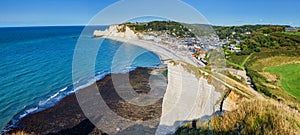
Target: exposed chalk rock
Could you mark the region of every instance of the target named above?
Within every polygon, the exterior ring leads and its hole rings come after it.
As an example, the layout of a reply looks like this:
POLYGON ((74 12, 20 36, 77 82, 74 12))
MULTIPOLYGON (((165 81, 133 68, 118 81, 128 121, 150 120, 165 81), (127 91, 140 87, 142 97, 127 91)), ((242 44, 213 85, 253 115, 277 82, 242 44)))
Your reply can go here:
POLYGON ((219 107, 217 104, 222 97, 221 93, 215 90, 215 89, 212 85, 208 83, 206 79, 202 78, 198 79, 195 75, 186 71, 180 64, 176 65, 168 64, 168 84, 166 92, 164 96, 162 108, 162 115, 160 120, 160 124, 157 130, 156 134, 171 134, 175 132, 178 127, 179 127, 186 121, 209 117, 217 111, 218 111, 219 107))
POLYGON ((109 28, 103 31, 99 30, 95 30, 94 32, 94 36, 97 37, 103 37, 107 36, 112 37, 117 37, 131 39, 138 39, 138 34, 135 34, 135 32, 125 25, 111 25, 109 28))

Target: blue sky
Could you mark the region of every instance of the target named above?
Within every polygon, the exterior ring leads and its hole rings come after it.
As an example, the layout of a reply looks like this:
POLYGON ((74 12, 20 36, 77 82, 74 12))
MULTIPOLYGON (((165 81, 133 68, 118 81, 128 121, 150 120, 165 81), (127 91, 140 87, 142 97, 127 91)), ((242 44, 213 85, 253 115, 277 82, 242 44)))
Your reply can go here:
MULTIPOLYGON (((106 7, 118 1, 119 0, 1 0, 0 9, 0 27, 11 26, 28 26, 51 25, 86 25, 95 15, 106 7)), ((300 1, 296 0, 181 0, 184 2, 192 6, 204 15, 211 24, 216 25, 232 25, 255 24, 286 24, 296 26, 300 26, 300 9, 298 6, 300 5, 300 1)), ((137 4, 132 6, 138 6, 137 4)))

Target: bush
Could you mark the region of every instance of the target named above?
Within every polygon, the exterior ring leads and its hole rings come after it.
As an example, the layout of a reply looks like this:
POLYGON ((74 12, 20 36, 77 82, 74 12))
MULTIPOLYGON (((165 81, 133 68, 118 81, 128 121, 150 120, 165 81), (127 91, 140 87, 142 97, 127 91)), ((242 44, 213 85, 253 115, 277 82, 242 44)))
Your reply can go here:
POLYGON ((253 50, 256 52, 260 52, 262 50, 258 47, 253 50))

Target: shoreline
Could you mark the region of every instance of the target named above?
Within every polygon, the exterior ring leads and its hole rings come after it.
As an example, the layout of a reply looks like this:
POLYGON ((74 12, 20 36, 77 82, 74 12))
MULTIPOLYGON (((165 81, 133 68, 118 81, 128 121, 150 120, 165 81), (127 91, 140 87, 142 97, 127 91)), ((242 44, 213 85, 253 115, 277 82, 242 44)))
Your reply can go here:
POLYGON ((126 43, 140 47, 153 52, 159 56, 162 62, 164 61, 171 60, 182 60, 186 62, 195 66, 205 67, 205 64, 197 62, 196 61, 195 59, 191 57, 192 55, 192 53, 188 51, 184 52, 171 49, 171 45, 164 45, 153 41, 149 41, 140 39, 131 39, 119 37, 111 36, 103 36, 101 37, 95 37, 98 38, 102 38, 116 41, 124 43, 126 43))
MULTIPOLYGON (((11 134, 19 131, 23 131, 30 134, 30 133, 47 134, 52 133, 56 134, 77 133, 87 134, 88 133, 105 134, 96 127, 87 119, 85 115, 82 111, 78 103, 75 92, 63 98, 62 100, 52 107, 46 109, 26 116, 22 118, 10 129, 3 134, 11 134)), ((145 120, 154 117, 149 114, 148 115, 146 111, 146 116, 143 115, 144 112, 138 112, 134 113, 136 110, 130 108, 135 108, 129 105, 125 105, 126 109, 114 108, 114 110, 125 116, 128 116, 133 118, 140 118, 145 120), (127 111, 131 112, 129 114, 127 111), (142 118, 145 117, 146 119, 142 118)), ((149 73, 154 70, 159 70, 163 67, 155 67, 145 68, 139 67, 134 70, 129 72, 129 74, 133 74, 133 80, 148 80, 149 78, 140 74, 146 71, 149 73)), ((102 79, 98 80, 95 84, 100 87, 104 87, 106 92, 102 93, 106 95, 111 95, 113 91, 108 91, 114 89, 114 86, 110 83, 112 74, 108 74, 102 79)), ((157 111, 158 115, 154 116, 156 117, 160 117, 162 100, 161 100, 155 104, 155 109, 152 108, 152 112, 157 111)), ((115 99, 109 99, 110 103, 113 103, 112 106, 120 106, 120 104, 116 101, 121 99, 117 98, 115 99)), ((79 92, 86 91, 93 86, 89 86, 80 90, 79 92)), ((142 89, 137 92, 147 92, 145 89, 142 89)), ((121 75, 119 76, 126 75, 121 73, 119 74, 113 74, 116 75, 121 75)), ((152 123, 153 127, 159 123, 152 123)))

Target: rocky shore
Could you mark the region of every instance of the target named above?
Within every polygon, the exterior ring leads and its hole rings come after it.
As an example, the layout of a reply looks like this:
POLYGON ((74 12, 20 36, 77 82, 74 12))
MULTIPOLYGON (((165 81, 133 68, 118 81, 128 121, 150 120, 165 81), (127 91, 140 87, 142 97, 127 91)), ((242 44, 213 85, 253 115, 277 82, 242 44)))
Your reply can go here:
MULTIPOLYGON (((63 99, 58 105, 48 109, 26 117, 20 120, 16 128, 5 134, 11 134, 20 131, 30 134, 76 134, 80 135, 89 134, 106 134, 95 126, 85 115, 82 110, 78 102, 75 93, 63 99)), ((108 106, 115 112, 119 115, 127 119, 135 121, 145 121, 151 119, 157 119, 157 121, 153 121, 152 126, 148 128, 142 127, 149 131, 138 131, 142 133, 147 132, 151 134, 155 133, 155 129, 153 127, 157 126, 159 123, 158 119, 160 118, 162 111, 162 99, 151 105, 142 107, 130 104, 125 102, 120 98, 116 92, 115 88, 112 81, 112 75, 109 75, 104 78, 96 83, 102 96, 105 100, 108 106)), ((166 72, 166 68, 138 68, 135 70, 130 72, 129 75, 130 82, 136 92, 140 94, 146 94, 150 91, 149 80, 150 74, 154 72, 166 72)), ((117 134, 135 133, 136 131, 131 130, 127 129, 111 129, 114 130, 120 130, 117 134)), ((124 74, 116 74, 121 78, 127 76, 124 74)), ((86 88, 79 91, 82 92, 88 91, 89 87, 86 88)), ((115 125, 119 124, 111 121, 110 125, 115 125)), ((142 124, 137 126, 143 126, 142 124)))

